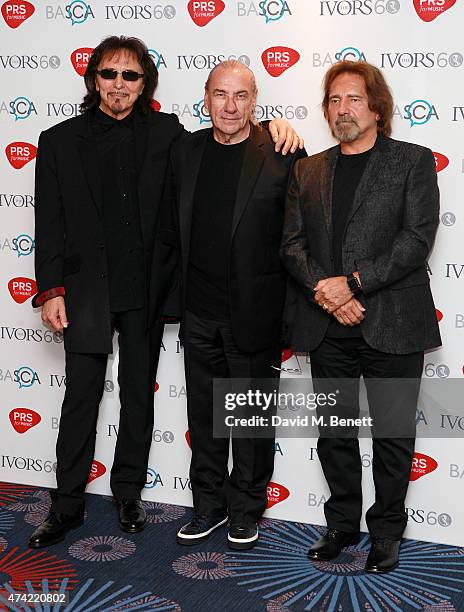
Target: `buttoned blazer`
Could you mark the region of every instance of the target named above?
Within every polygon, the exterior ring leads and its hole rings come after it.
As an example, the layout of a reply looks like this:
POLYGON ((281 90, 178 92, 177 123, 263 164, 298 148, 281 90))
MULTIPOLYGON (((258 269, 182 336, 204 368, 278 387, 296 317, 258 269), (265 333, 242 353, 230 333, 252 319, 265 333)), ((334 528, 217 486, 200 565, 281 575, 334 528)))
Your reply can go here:
MULTIPOLYGON (((284 156, 274 151, 274 144, 267 130, 252 126, 250 136, 246 144, 233 213, 228 256, 228 276, 231 324, 234 340, 240 350, 249 353, 259 351, 279 344, 281 340, 281 328, 286 289, 286 275, 279 254, 283 222, 286 191, 291 170, 297 156, 306 155, 305 151, 284 156)), ((196 185, 202 157, 211 129, 205 129, 185 136, 174 146, 172 160, 173 182, 175 186, 174 209, 180 236, 180 248, 183 285, 182 302, 185 307, 192 215, 196 185)))
MULTIPOLYGON (((102 219, 102 191, 95 140, 91 127, 91 113, 87 112, 79 116, 60 123, 40 134, 36 166, 35 236, 36 246, 35 268, 39 294, 55 287, 64 286, 69 329, 65 330, 64 339, 66 349, 72 352, 107 353, 112 352, 112 339, 106 249, 102 219)), ((171 144, 183 130, 176 115, 152 112, 147 115, 135 114, 136 165, 139 169, 138 184, 138 199, 147 278, 147 290, 150 296, 149 308, 152 321, 160 310, 166 289, 170 281, 171 268, 161 254, 158 259, 154 258, 160 209, 171 144)))
MULTIPOLYGON (((441 342, 435 309, 430 289, 427 263, 439 222, 439 195, 434 157, 428 148, 379 136, 354 197, 342 243, 342 258, 343 274, 359 271, 363 289, 361 300, 366 307, 365 319, 361 324, 362 336, 371 347, 387 353, 405 354, 439 346, 441 342)), ((285 317, 289 328, 290 341, 295 350, 308 351, 315 349, 325 336, 330 318, 314 301, 314 288, 318 281, 333 275, 332 228, 332 191, 339 150, 337 146, 296 163, 288 193, 281 254, 291 279, 285 317)))

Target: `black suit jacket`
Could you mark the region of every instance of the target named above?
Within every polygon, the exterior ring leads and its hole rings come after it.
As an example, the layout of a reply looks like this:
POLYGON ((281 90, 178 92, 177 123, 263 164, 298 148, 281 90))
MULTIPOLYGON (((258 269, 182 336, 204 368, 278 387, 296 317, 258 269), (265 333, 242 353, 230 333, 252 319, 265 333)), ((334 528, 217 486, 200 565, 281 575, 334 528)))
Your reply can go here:
MULTIPOLYGON (((379 141, 371 155, 357 190, 348 218, 342 246, 343 274, 359 271, 363 289, 362 300, 366 308, 365 319, 361 324, 362 336, 371 347, 387 353, 405 354, 439 346, 441 342, 426 266, 439 221, 439 196, 434 158, 430 149, 380 136, 379 141)), ((290 341, 295 350, 307 351, 315 349, 325 336, 330 318, 314 301, 313 289, 319 280, 333 276, 332 233, 332 187, 339 150, 338 146, 296 163, 288 195, 282 247, 283 261, 292 278, 286 314, 290 330, 290 341)))
MULTIPOLYGON (((282 316, 286 290, 286 274, 280 259, 279 251, 284 215, 285 195, 291 170, 296 157, 307 154, 300 151, 293 155, 282 156, 274 151, 274 144, 267 130, 251 126, 251 133, 246 146, 233 215, 229 252, 229 278, 231 323, 234 340, 242 352, 255 352, 280 344, 281 337, 282 316)), ((183 137, 174 147, 172 158, 173 183, 175 187, 174 214, 179 230, 183 289, 182 302, 184 306, 190 244, 192 211, 198 174, 205 145, 211 132, 210 128, 183 137)), ((175 231, 171 231, 172 243, 175 231)))
MULTIPOLYGON (((106 253, 102 219, 102 190, 98 167, 96 144, 91 128, 91 114, 87 112, 80 116, 70 119, 42 132, 39 141, 36 169, 36 186, 35 229, 36 251, 35 261, 38 295, 52 288, 64 286, 69 329, 65 330, 64 339, 66 349, 72 352, 111 353, 112 347, 106 253)), ((150 296, 149 307, 152 321, 160 310, 170 279, 170 265, 155 237, 157 233, 160 207, 171 145, 183 130, 176 115, 151 112, 147 116, 137 113, 135 117, 135 133, 137 165, 140 169, 138 184, 138 198, 147 277, 147 287, 150 296)))

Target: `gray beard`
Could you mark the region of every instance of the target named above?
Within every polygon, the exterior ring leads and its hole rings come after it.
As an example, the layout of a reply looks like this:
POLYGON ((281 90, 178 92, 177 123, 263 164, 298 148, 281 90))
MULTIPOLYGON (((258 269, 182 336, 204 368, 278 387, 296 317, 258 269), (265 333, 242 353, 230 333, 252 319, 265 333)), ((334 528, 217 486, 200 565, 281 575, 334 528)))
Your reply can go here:
POLYGON ((332 130, 333 135, 339 142, 344 143, 349 143, 353 142, 358 138, 360 134, 360 130, 358 125, 352 121, 347 122, 342 122, 335 124, 332 130))

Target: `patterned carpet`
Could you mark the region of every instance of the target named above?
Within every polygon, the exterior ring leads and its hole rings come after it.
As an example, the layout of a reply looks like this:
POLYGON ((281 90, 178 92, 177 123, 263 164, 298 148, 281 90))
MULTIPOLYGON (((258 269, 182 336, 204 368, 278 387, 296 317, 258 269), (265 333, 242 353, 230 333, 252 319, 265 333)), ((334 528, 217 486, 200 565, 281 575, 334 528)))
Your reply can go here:
POLYGON ((48 491, 20 485, 0 483, 0 609, 19 611, 88 612, 92 611, 141 610, 200 612, 280 612, 286 610, 347 611, 404 611, 448 612, 464 610, 464 549, 409 540, 402 542, 400 567, 387 575, 371 576, 364 573, 363 568, 369 547, 368 536, 363 537, 359 545, 349 548, 333 563, 311 563, 306 556, 307 549, 319 536, 321 529, 310 525, 265 519, 260 524, 260 543, 251 551, 233 553, 226 548, 225 528, 221 528, 204 544, 193 547, 179 547, 175 540, 176 530, 191 517, 191 509, 146 501, 149 523, 143 533, 128 535, 117 530, 115 505, 111 498, 88 495, 85 526, 69 533, 65 541, 49 549, 31 550, 25 545, 31 532, 46 516, 50 501, 48 491), (13 593, 22 593, 24 599, 46 592, 66 594, 67 604, 13 603, 7 599, 13 593))

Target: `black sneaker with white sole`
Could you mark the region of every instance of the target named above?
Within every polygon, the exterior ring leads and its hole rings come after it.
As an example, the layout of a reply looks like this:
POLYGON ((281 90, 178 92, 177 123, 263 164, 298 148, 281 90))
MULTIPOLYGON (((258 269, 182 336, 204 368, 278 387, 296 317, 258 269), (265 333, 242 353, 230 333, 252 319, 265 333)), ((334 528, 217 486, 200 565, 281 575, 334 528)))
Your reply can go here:
POLYGON ((204 541, 211 535, 211 533, 219 527, 227 522, 228 518, 227 516, 219 517, 214 517, 199 515, 195 515, 190 522, 182 527, 177 534, 177 543, 183 545, 194 545, 204 541))
POLYGON ((228 548, 235 550, 242 550, 251 549, 258 541, 259 536, 257 523, 232 522, 228 531, 228 548))

